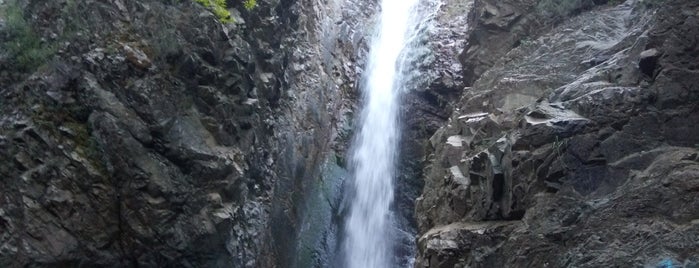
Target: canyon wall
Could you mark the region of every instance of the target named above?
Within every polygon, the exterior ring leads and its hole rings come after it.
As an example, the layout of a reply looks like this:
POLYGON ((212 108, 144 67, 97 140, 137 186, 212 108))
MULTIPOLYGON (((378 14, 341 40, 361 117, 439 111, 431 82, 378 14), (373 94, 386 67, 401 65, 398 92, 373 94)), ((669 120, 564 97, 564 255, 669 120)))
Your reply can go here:
MULTIPOLYGON (((234 23, 222 23, 207 9, 191 1, 159 0, 72 1, 2 0, 0 26, 0 148, 0 267, 98 266, 103 267, 334 267, 346 204, 343 200, 347 151, 355 125, 361 75, 378 9, 376 1, 259 0, 251 11, 240 1, 228 1, 234 23)), ((410 234, 418 233, 416 267, 569 267, 695 265, 699 262, 699 153, 698 70, 699 4, 691 1, 517 0, 446 0, 437 7, 433 22, 418 36, 420 47, 410 61, 418 72, 409 76, 412 90, 403 95, 402 130, 394 212, 405 235, 395 255, 415 256, 410 234)))
MULTIPOLYGON (((252 10, 243 9, 242 2, 229 1, 234 23, 225 24, 205 8, 191 1, 127 0, 105 1, 19 1, 3 1, 3 8, 14 5, 0 25, 4 45, 25 41, 23 35, 38 38, 41 48, 52 49, 39 68, 20 66, 9 53, 1 53, 0 177, 0 266, 72 266, 285 267, 297 261, 297 237, 304 232, 306 218, 314 218, 308 207, 310 192, 320 192, 324 162, 333 167, 343 155, 352 124, 356 74, 361 69, 366 23, 373 9, 372 2, 340 7, 340 1, 292 1, 260 0, 252 10)), ((33 52, 30 42, 24 51, 33 52)))
POLYGON ((698 157, 699 127, 697 72, 699 4, 691 1, 627 1, 623 3, 602 1, 500 1, 476 0, 469 16, 467 47, 459 57, 463 67, 463 89, 447 121, 430 139, 424 173, 425 187, 416 204, 416 215, 420 233, 417 267, 590 267, 623 266, 655 267, 696 266, 699 261, 698 241, 699 227, 699 162, 698 157))

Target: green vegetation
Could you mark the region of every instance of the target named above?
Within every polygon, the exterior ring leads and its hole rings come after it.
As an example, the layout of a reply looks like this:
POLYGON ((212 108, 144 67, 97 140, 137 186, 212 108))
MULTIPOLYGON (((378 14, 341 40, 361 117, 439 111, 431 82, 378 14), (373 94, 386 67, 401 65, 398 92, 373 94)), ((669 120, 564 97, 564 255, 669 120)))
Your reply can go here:
POLYGON ((246 10, 252 10, 257 4, 256 0, 244 0, 244 1, 243 5, 246 10))
POLYGON ((42 40, 33 27, 26 21, 23 11, 16 1, 10 1, 3 10, 0 10, 0 14, 5 21, 6 26, 3 30, 4 40, 0 45, 7 54, 9 62, 14 66, 23 71, 33 71, 46 62, 50 56, 54 55, 56 49, 53 44, 48 44, 42 40))
MULTIPOLYGON (((193 0, 196 2, 210 9, 218 18, 221 22, 226 23, 230 23, 234 21, 230 13, 227 8, 227 0, 193 0)), ((247 11, 251 10, 257 6, 257 0, 242 0, 243 6, 247 11)))
POLYGON ((228 23, 233 22, 233 20, 230 13, 227 9, 226 0, 194 0, 198 3, 208 8, 218 17, 220 21, 224 23, 228 23))

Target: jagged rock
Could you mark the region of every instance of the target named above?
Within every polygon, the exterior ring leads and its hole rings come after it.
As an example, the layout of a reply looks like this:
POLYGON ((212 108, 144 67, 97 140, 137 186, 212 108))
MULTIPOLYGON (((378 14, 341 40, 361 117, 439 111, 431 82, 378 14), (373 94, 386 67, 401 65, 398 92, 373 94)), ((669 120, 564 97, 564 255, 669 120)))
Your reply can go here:
POLYGON ((458 265, 488 265, 494 267, 502 265, 502 260, 487 258, 487 252, 497 248, 497 245, 508 239, 507 236, 518 224, 517 222, 487 222, 483 223, 457 223, 445 226, 437 227, 422 235, 418 240, 420 255, 414 267, 439 267, 443 268, 452 267, 461 267, 458 265), (478 263, 464 263, 464 256, 468 256, 468 254, 480 254, 486 259, 480 259, 478 263))
POLYGON ((550 23, 535 1, 514 3, 483 0, 474 4, 476 22, 470 25, 470 36, 462 57, 468 90, 464 92, 447 122, 431 139, 431 157, 425 173, 425 188, 416 205, 416 214, 421 235, 417 263, 421 267, 590 267, 627 265, 646 266, 696 266, 698 256, 695 247, 696 226, 691 219, 699 216, 695 186, 697 132, 688 126, 697 124, 695 76, 688 73, 696 69, 696 49, 676 36, 695 36, 699 14, 693 12, 699 5, 677 0, 652 7, 633 0, 617 6, 578 9, 578 15, 556 19, 562 24, 546 29, 536 25, 550 23), (515 220, 513 227, 476 234, 454 231, 460 225, 488 225, 500 220, 515 220), (516 6, 518 21, 491 23, 506 5, 516 6), (459 171, 469 177, 469 185, 460 184, 459 171), (486 249, 475 248, 469 241, 482 243, 486 249), (447 144, 465 144, 468 140, 468 149, 447 144))
MULTIPOLYGON (((0 220, 0 267, 30 266, 249 267, 295 266, 301 248, 334 248, 320 243, 297 245, 304 223, 317 215, 305 210, 305 195, 322 185, 317 164, 344 154, 356 96, 353 87, 362 63, 372 2, 336 10, 335 3, 258 0, 254 11, 235 11, 236 24, 222 25, 207 9, 192 1, 115 1, 107 2, 18 0, 26 19, 41 40, 60 40, 50 62, 30 75, 3 68, 0 104, 0 147, 2 202, 0 220), (290 66, 303 64, 305 72, 294 72, 290 66)), ((242 10, 242 2, 230 3, 232 9, 242 10)), ((331 231, 312 233, 322 238, 331 231)))
POLYGON ((657 68, 658 60, 661 54, 657 49, 648 49, 650 50, 643 51, 640 55, 639 67, 643 73, 649 76, 653 76, 654 72, 657 68))
POLYGON ((560 103, 551 104, 546 102, 537 103, 535 108, 524 116, 525 127, 521 130, 520 137, 514 145, 517 148, 535 148, 548 143, 557 142, 562 139, 569 137, 581 132, 590 121, 590 120, 581 116, 570 110, 565 109, 560 103))
MULTIPOLYGON (((127 44, 123 44, 123 48, 126 59, 131 63, 138 68, 143 69, 147 69, 152 66, 152 62, 144 52, 137 48, 135 48, 127 44)), ((123 4, 119 7, 123 8, 123 4)), ((114 2, 117 3, 119 2, 114 2)))

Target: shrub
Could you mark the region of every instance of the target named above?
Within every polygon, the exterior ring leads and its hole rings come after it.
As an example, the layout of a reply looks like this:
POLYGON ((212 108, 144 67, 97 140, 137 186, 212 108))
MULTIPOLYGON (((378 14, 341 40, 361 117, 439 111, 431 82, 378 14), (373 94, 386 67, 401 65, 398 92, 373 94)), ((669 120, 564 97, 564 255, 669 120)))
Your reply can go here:
POLYGON ((243 4, 243 5, 246 10, 251 10, 257 5, 256 0, 245 0, 243 4))
POLYGON ((7 3, 6 8, 0 12, 5 20, 5 27, 3 31, 5 38, 1 45, 6 52, 10 63, 23 71, 32 71, 45 63, 49 57, 55 53, 55 46, 42 41, 40 37, 26 20, 23 12, 17 1, 11 1, 7 3))
MULTIPOLYGON (((229 23, 234 21, 230 13, 227 8, 226 0, 194 0, 198 3, 208 8, 218 17, 220 21, 225 23, 229 23)), ((243 6, 246 10, 252 10, 257 4, 257 0, 242 0, 243 6)), ((171 1, 175 0, 168 0, 171 1)))
POLYGON ((220 21, 224 23, 228 23, 233 22, 233 20, 230 13, 227 9, 226 0, 194 0, 198 3, 208 8, 217 16, 220 21))

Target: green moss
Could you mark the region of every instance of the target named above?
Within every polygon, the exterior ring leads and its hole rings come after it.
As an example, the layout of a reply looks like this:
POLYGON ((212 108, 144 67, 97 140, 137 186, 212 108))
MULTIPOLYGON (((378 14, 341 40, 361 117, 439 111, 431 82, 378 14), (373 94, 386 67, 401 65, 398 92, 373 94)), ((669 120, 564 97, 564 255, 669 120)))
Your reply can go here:
MULTIPOLYGON (((210 9, 217 17, 221 22, 226 23, 231 23, 235 21, 231 16, 230 12, 228 11, 227 6, 226 0, 193 0, 196 2, 210 9)), ((257 0, 242 0, 243 6, 246 10, 250 10, 254 9, 257 5, 257 0)))
POLYGON ((225 23, 229 23, 233 22, 231 15, 227 8, 226 0, 194 0, 198 3, 210 9, 217 17, 221 22, 225 23))
POLYGON ((243 4, 244 8, 247 10, 252 10, 257 4, 256 0, 245 0, 243 4))

